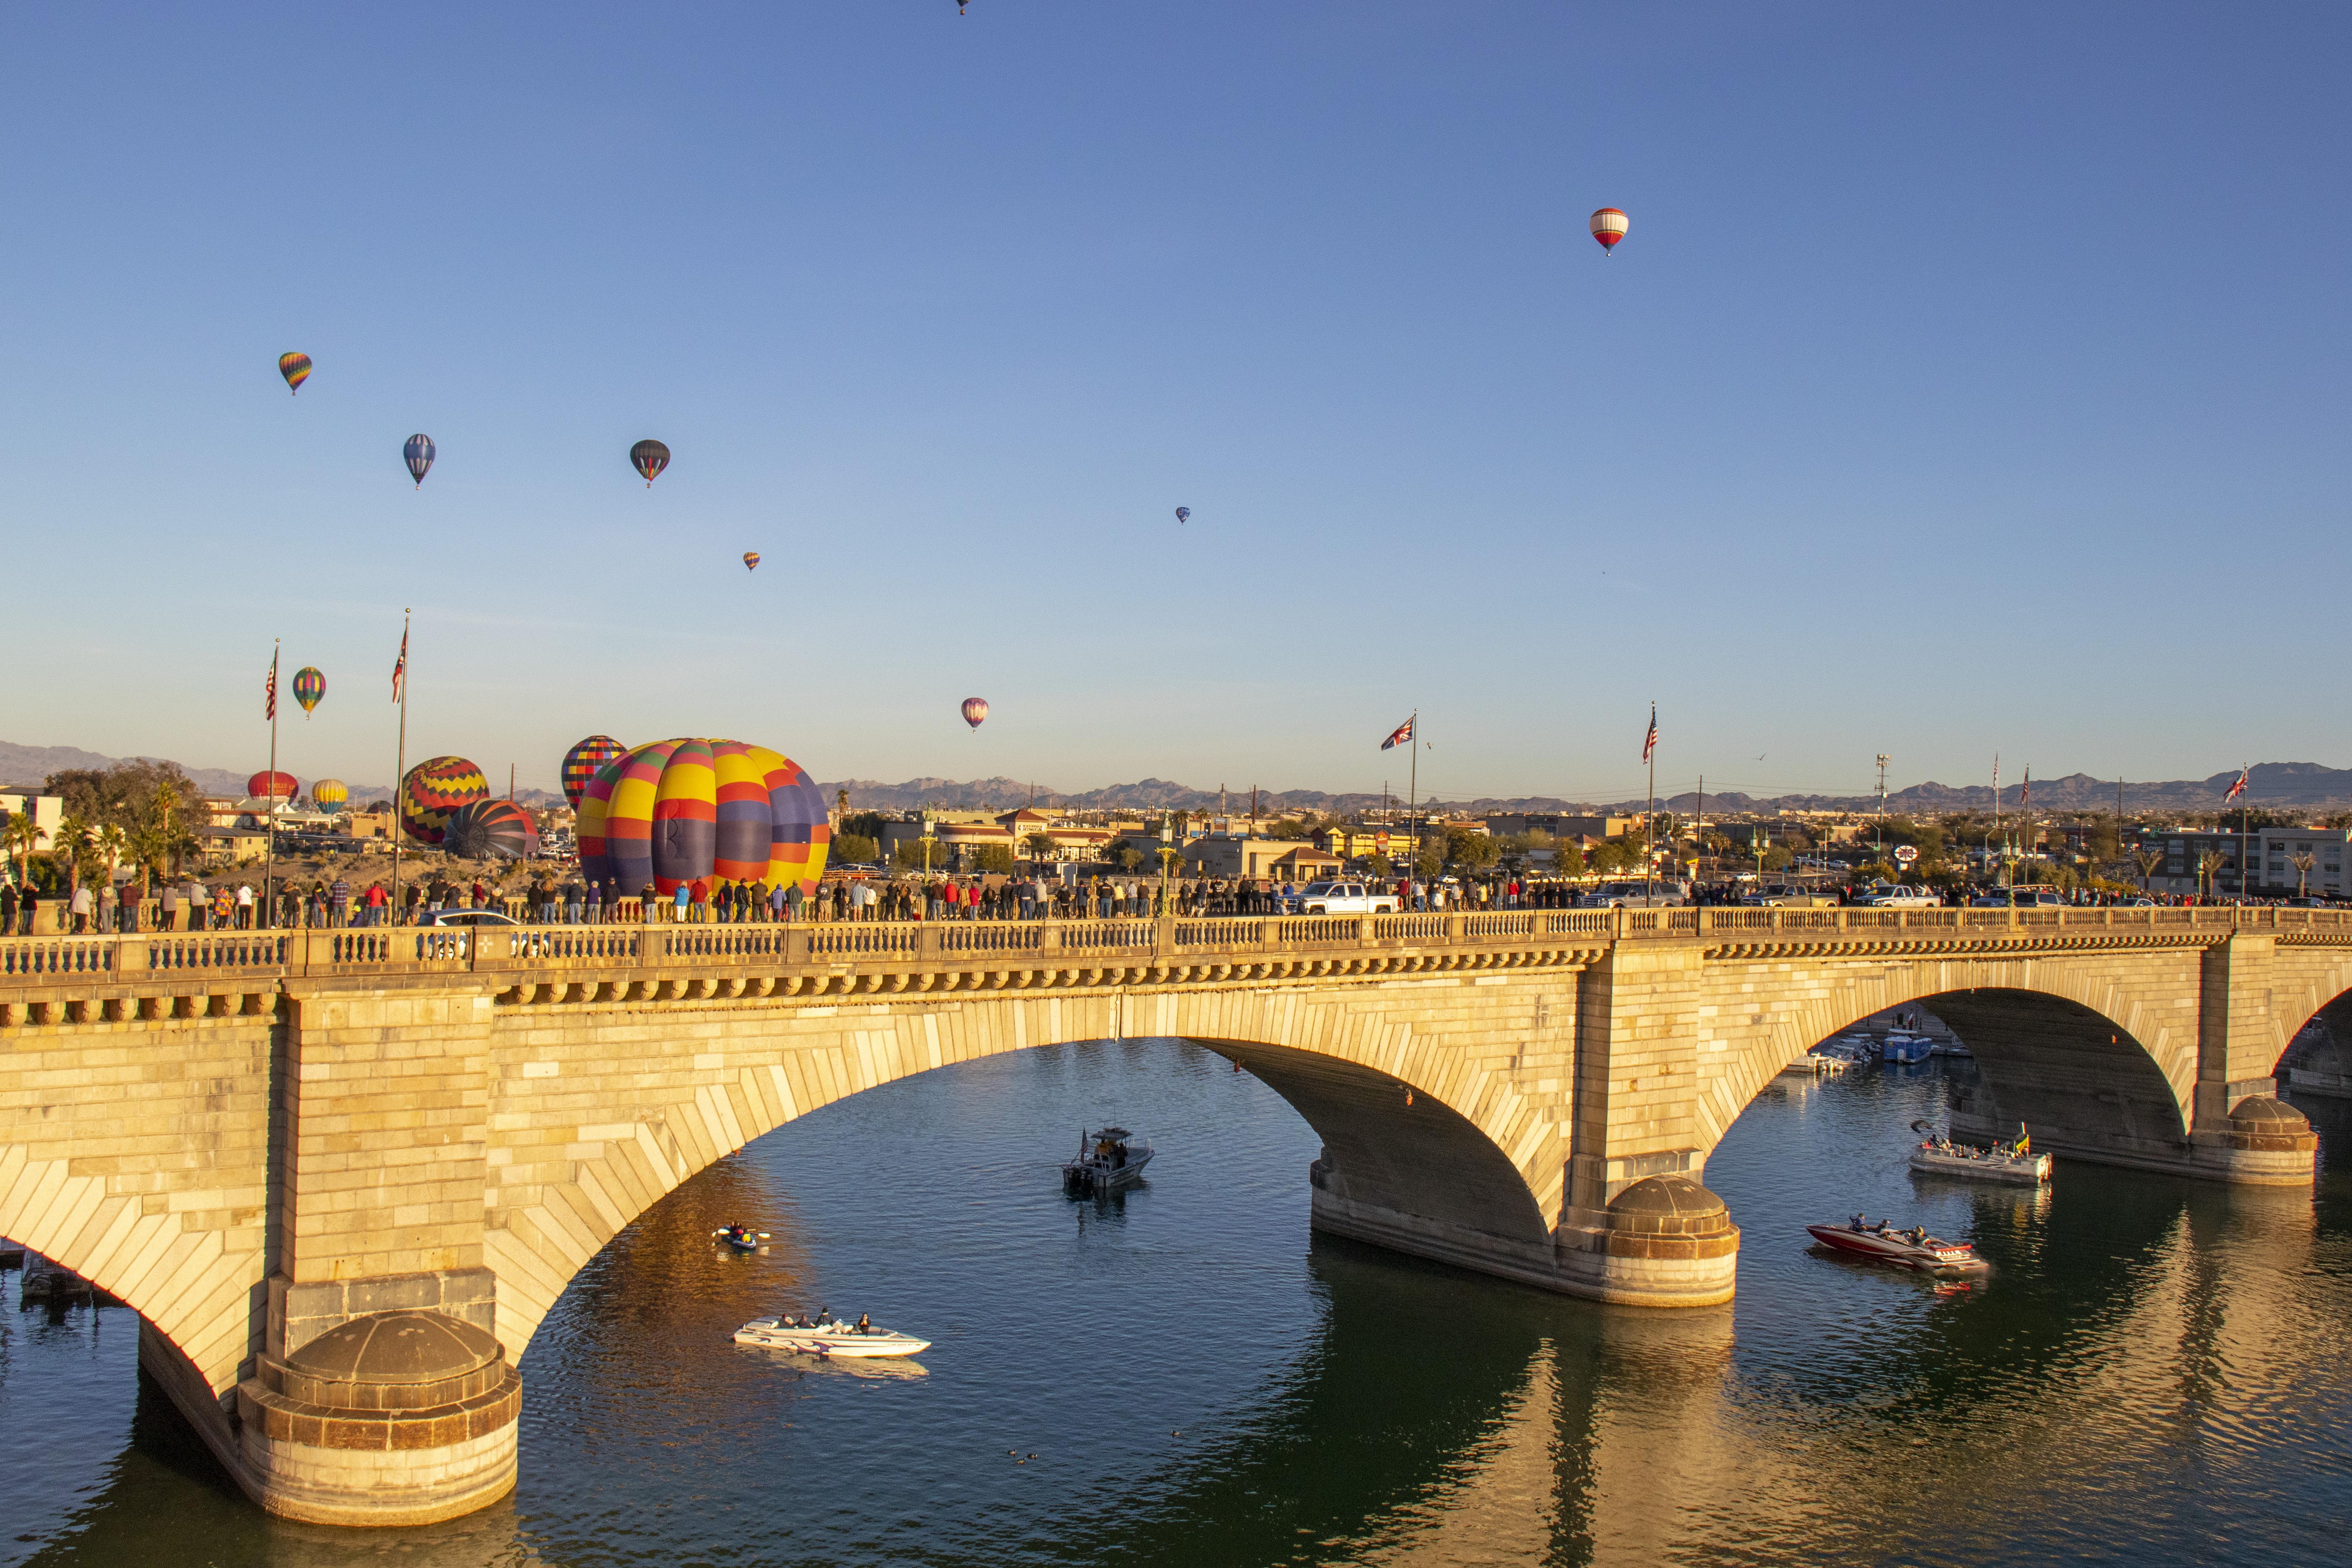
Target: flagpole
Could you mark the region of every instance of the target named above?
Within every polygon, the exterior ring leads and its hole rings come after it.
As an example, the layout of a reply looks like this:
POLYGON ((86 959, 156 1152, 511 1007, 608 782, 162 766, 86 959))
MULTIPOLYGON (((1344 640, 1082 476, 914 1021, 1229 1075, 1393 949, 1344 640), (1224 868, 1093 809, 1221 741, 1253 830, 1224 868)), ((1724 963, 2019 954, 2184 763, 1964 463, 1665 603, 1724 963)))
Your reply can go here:
POLYGON ((1409 750, 1410 753, 1408 826, 1412 849, 1414 872, 1419 870, 1420 847, 1416 812, 1417 799, 1417 758, 1420 742, 1417 721, 1419 712, 1416 707, 1410 721, 1409 750))
MULTIPOLYGON (((1655 795, 1654 774, 1654 742, 1646 747, 1648 768, 1648 799, 1645 816, 1645 858, 1647 875, 1646 891, 1654 897, 1655 869, 1654 850, 1654 806, 1655 795)), ((1654 703, 1651 729, 1654 731, 1654 703)))
POLYGON ((274 911, 274 867, 278 727, 276 693, 279 658, 279 639, 273 639, 273 658, 268 686, 268 715, 271 731, 269 770, 267 784, 268 791, 268 829, 265 862, 265 883, 263 894, 267 906, 274 911))
MULTIPOLYGON (((2248 869, 2247 855, 2249 796, 2241 792, 2241 809, 2242 813, 2239 900, 2242 904, 2247 895, 2248 869)), ((2242 781, 2250 774, 2250 763, 2242 770, 2242 781)))
POLYGON ((408 684, 405 668, 411 611, 404 607, 403 638, 395 669, 396 694, 400 707, 394 788, 392 802, 392 829, 394 861, 392 895, 388 923, 396 926, 400 916, 402 825, 404 782, 404 751, 405 705, 408 684))

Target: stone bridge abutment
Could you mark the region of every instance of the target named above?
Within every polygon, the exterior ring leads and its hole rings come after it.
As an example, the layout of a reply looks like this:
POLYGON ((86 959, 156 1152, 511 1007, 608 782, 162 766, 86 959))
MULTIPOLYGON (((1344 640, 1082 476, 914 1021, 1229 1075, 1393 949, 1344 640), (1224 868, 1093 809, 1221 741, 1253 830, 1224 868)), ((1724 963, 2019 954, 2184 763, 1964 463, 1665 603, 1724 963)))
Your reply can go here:
POLYGON ((142 1359, 244 1486, 275 1510, 327 1522, 412 1522, 475 1508, 512 1483, 520 1358, 574 1274, 663 1194, 751 1140, 842 1098, 930 1068, 1049 1043, 1176 1037, 1220 1050, 1286 1096, 1323 1140, 1307 1179, 1316 1227, 1574 1295, 1643 1306, 1718 1303, 1733 1292, 1739 1231, 1703 1178, 1707 1155, 1760 1086, 1813 1043, 1890 1005, 1927 999, 1976 1048, 1991 1109, 2063 1153, 2249 1183, 2309 1182, 2310 1132, 2270 1095, 2269 1071, 2295 1025, 2352 984, 2352 930, 2026 925, 2018 912, 1937 911, 1725 910, 926 927, 604 927, 486 933, 468 948, 415 931, 0 945, 0 1232, 83 1274, 142 1312, 142 1359))

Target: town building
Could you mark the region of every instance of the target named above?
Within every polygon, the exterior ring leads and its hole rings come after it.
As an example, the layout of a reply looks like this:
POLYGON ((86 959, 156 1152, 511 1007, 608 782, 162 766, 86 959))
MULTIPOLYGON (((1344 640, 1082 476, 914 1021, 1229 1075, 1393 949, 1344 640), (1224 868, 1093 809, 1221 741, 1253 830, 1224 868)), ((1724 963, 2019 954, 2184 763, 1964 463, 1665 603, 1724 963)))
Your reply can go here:
POLYGON ((1378 855, 1391 859, 1409 858, 1417 852, 1418 840, 1411 829, 1401 826, 1392 829, 1385 826, 1338 826, 1320 829, 1312 837, 1315 847, 1343 862, 1378 855))
POLYGON ((0 787, 0 810, 11 817, 28 814, 41 836, 33 848, 37 853, 50 847, 54 833, 63 816, 61 796, 40 794, 37 786, 0 787))
POLYGON ((2147 879, 2150 891, 2185 894, 2209 890, 2226 896, 2241 893, 2267 897, 2294 896, 2301 886, 2309 895, 2341 898, 2352 894, 2352 883, 2347 880, 2347 847, 2352 847, 2352 829, 2292 826, 2258 828, 2247 834, 2210 830, 2143 832, 2140 847, 2163 856, 2147 879), (2200 867, 2207 854, 2220 858, 2209 882, 2200 867), (2247 876, 2240 878, 2241 847, 2244 849, 2247 876), (2307 869, 2297 866, 2297 858, 2308 857, 2307 869))
POLYGON ((1307 841, 1206 834, 1187 843, 1181 848, 1181 870, 1187 876, 1230 879, 1244 878, 1300 883, 1338 875, 1344 868, 1340 858, 1307 841))
POLYGON ((1486 831, 1495 836, 1524 836, 1539 830, 1556 839, 1565 837, 1602 841, 1641 830, 1642 819, 1637 816, 1549 813, 1490 814, 1486 819, 1486 831))

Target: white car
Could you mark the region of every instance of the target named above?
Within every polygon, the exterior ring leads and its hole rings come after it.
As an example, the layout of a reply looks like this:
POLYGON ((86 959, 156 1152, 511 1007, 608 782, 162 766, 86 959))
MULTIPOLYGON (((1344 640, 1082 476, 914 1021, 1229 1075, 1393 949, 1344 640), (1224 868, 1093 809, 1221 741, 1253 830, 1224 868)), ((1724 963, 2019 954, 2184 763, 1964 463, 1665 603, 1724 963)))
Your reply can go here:
POLYGON ((1898 884, 1874 891, 1860 901, 1865 908, 1921 909, 1942 907, 1941 898, 1921 888, 1898 884))
POLYGON ((1398 900, 1393 893, 1374 891, 1369 884, 1349 881, 1319 881, 1306 886, 1297 897, 1300 912, 1307 915, 1376 914, 1398 912, 1398 900))

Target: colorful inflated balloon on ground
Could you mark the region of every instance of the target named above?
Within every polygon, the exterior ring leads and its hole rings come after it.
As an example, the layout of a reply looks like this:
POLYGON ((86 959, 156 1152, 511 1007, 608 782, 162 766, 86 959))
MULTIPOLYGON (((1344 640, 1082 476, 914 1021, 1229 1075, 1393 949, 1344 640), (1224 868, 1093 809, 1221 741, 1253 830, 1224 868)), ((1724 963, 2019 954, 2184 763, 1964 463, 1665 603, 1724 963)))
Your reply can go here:
POLYGON ((315 782, 310 792, 313 802, 323 810, 338 811, 349 801, 349 788, 341 780, 325 779, 315 782))
POLYGON ((631 449, 630 461, 644 478, 648 488, 671 461, 671 454, 666 445, 658 440, 649 438, 637 441, 631 449))
POLYGON ((988 716, 991 707, 984 699, 974 697, 965 700, 961 705, 961 714, 967 724, 976 731, 988 716))
POLYGON ((1185 524, 1188 521, 1192 511, 1188 507, 1179 506, 1175 510, 1175 515, 1181 525, 1185 524))
POLYGON ((304 667, 294 675, 291 684, 292 694, 308 717, 323 697, 325 683, 322 672, 313 667, 304 667))
POLYGON ((612 737, 597 733, 576 742, 563 756, 561 770, 561 784, 568 802, 576 812, 580 805, 583 791, 600 769, 626 752, 627 748, 612 737))
POLYGON ((433 464, 437 450, 428 436, 420 433, 411 437, 404 447, 404 460, 418 488, 433 464))
POLYGON ((661 897, 696 880, 717 878, 779 886, 793 882, 813 892, 823 874, 830 836, 826 804, 805 771, 779 752, 731 740, 677 739, 637 747, 602 768, 583 794, 576 826, 582 874, 632 896, 650 882, 661 897))
POLYGON ((445 828, 441 846, 446 853, 465 858, 484 859, 495 855, 524 859, 537 855, 540 837, 530 812, 514 801, 503 799, 481 799, 463 806, 452 813, 445 828))
POLYGON ((1610 206, 1593 212, 1590 221, 1591 236, 1608 251, 1613 252, 1613 248, 1624 236, 1629 226, 1627 216, 1622 211, 1610 206))
POLYGON ((398 799, 403 831, 411 840, 439 845, 451 817, 458 809, 488 796, 488 781, 479 766, 462 757, 446 755, 429 759, 411 768, 403 781, 398 799))
POLYGON ((755 551, 745 552, 742 557, 743 563, 748 571, 756 569, 761 558, 759 552, 755 551))
POLYGON ((289 395, 299 394, 299 386, 311 372, 313 363, 306 353, 289 353, 280 356, 278 363, 281 375, 289 386, 289 395))
POLYGON ((292 775, 281 772, 274 773, 264 771, 252 775, 247 782, 248 797, 258 799, 277 798, 290 799, 299 794, 299 781, 292 775))

